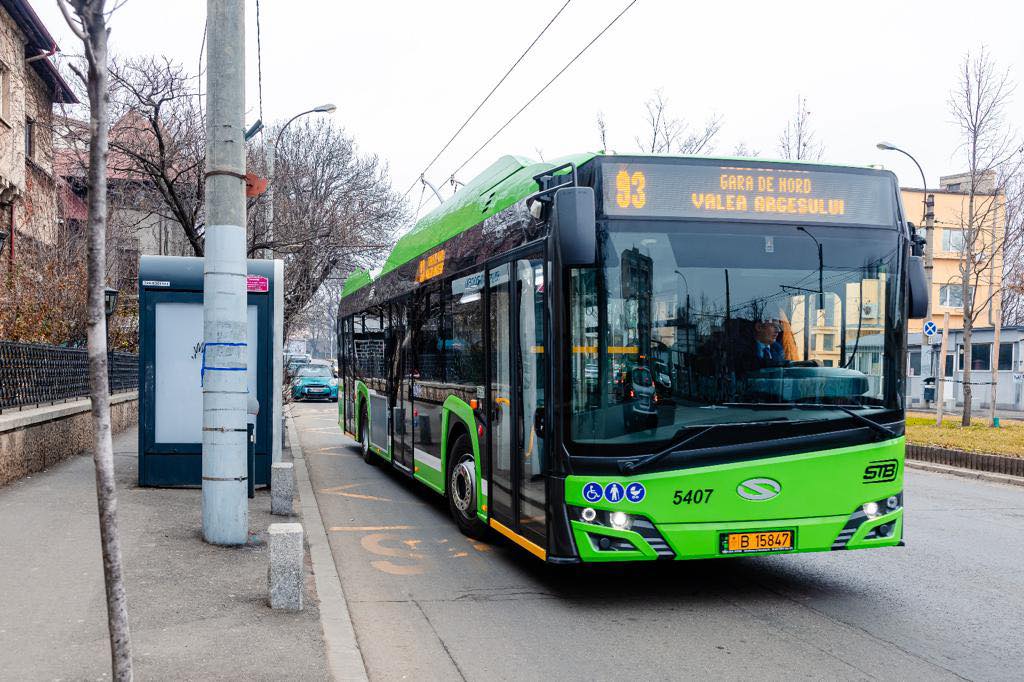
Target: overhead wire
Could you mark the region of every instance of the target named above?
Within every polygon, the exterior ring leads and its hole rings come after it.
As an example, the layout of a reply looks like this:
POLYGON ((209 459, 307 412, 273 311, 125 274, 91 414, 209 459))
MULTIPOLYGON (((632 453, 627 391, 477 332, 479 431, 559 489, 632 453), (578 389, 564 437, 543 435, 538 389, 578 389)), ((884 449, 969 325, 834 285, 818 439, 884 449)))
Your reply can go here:
POLYGON ((567 0, 544 26, 533 40, 479 103, 440 150, 434 156, 404 194, 403 199, 419 183, 421 178, 450 146, 495 92, 533 48, 548 29, 569 5, 572 0, 567 0))
POLYGON ((454 177, 458 173, 467 165, 492 141, 502 132, 551 85, 567 70, 631 8, 638 0, 631 0, 623 9, 571 59, 513 115, 460 165, 451 173, 450 177, 454 177))

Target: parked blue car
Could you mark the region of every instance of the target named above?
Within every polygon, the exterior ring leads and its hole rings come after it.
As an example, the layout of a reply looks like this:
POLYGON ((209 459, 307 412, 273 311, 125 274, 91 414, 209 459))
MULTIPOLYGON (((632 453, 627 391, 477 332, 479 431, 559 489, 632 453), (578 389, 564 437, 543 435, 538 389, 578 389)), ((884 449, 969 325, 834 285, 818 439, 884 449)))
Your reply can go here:
POLYGON ((293 399, 297 400, 316 399, 328 399, 334 402, 338 402, 338 380, 334 378, 330 368, 324 365, 308 364, 299 368, 292 382, 291 390, 293 399))

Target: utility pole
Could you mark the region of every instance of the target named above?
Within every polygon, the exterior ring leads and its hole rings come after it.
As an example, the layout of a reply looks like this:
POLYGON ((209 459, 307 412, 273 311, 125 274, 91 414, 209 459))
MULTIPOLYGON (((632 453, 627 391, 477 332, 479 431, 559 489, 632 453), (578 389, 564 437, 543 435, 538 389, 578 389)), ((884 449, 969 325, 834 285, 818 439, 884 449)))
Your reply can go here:
MULTIPOLYGON (((949 329, 949 311, 944 313, 941 333, 942 333, 938 363, 940 368, 935 372, 936 390, 936 426, 942 426, 944 408, 945 362, 949 329)), ((951 382, 955 376, 955 370, 950 378, 951 382)))
POLYGON ((932 295, 934 252, 934 207, 935 195, 928 192, 925 186, 922 190, 925 194, 924 207, 924 225, 926 242, 925 247, 925 259, 924 263, 928 300, 926 320, 932 320, 932 310, 934 296, 932 295))
POLYGON ((274 181, 276 158, 276 143, 269 146, 266 162, 267 164, 267 177, 268 181, 267 196, 267 208, 266 212, 267 220, 267 232, 266 241, 269 246, 264 249, 263 258, 274 259, 274 253, 273 244, 275 236, 274 233, 274 181))
POLYGON ((207 52, 207 158, 206 183, 207 221, 204 263, 203 435, 202 460, 202 514, 204 539, 211 544, 240 545, 248 540, 247 474, 247 317, 245 201, 244 96, 244 0, 207 0, 208 43, 207 52))

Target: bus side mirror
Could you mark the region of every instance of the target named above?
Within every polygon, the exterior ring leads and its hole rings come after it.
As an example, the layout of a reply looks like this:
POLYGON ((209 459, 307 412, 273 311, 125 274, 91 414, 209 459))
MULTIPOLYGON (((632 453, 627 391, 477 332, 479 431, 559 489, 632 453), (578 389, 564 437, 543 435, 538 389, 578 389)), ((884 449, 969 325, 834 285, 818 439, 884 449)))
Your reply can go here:
POLYGON ((565 187, 554 192, 553 212, 553 232, 563 265, 572 267, 593 266, 597 259, 596 209, 593 187, 565 187))
POLYGON ((927 315, 929 294, 926 280, 923 257, 918 255, 910 255, 908 261, 909 319, 924 319, 927 315))

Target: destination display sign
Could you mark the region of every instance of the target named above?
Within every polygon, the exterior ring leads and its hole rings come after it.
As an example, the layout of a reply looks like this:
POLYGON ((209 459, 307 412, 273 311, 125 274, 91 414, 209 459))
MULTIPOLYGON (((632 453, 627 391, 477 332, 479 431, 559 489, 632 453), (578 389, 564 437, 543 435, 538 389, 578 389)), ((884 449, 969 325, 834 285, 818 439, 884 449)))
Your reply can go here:
POLYGON ((891 226, 894 222, 894 187, 887 176, 836 171, 773 168, 763 164, 700 165, 656 163, 608 163, 603 165, 603 205, 605 214, 612 217, 703 218, 707 219, 775 221, 891 226))

